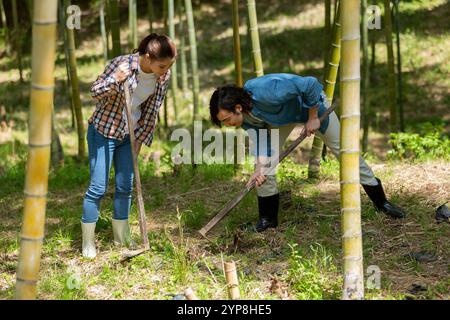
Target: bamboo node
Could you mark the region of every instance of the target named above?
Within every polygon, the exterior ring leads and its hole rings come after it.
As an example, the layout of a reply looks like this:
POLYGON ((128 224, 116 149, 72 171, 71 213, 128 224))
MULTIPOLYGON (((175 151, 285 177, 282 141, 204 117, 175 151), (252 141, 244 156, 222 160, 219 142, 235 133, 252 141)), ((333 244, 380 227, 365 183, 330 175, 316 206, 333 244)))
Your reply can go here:
POLYGON ((342 149, 341 151, 340 149, 340 154, 352 154, 359 153, 359 149, 342 149))
POLYGON ((341 119, 345 119, 355 117, 359 117, 362 115, 359 113, 351 113, 353 114, 349 114, 341 115, 340 117, 341 119))
POLYGON ((348 180, 340 181, 341 186, 342 185, 347 184, 359 184, 360 182, 360 180, 359 179, 356 179, 352 180, 348 180))
POLYGON ((54 85, 50 86, 47 86, 35 84, 34 83, 31 85, 32 89, 34 89, 44 91, 53 91, 54 89, 54 85))

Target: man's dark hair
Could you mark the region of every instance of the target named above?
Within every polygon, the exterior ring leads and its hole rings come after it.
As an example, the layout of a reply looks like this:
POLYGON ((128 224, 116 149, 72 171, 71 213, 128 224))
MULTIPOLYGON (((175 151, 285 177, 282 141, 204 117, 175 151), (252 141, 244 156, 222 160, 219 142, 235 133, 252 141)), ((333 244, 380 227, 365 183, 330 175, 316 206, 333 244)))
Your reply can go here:
POLYGON ((210 111, 211 119, 213 123, 220 127, 221 123, 217 117, 217 115, 219 112, 219 108, 235 113, 235 106, 239 103, 242 107, 242 111, 247 113, 251 111, 251 95, 246 91, 242 88, 235 85, 224 85, 224 86, 217 88, 212 95, 210 101, 210 111))

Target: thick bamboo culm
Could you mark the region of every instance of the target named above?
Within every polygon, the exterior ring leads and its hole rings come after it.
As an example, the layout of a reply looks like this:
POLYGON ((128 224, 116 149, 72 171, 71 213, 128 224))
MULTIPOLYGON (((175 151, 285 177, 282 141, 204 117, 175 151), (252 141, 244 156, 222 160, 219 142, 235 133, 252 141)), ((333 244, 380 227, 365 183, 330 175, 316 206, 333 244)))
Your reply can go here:
MULTIPOLYGON (((77 67, 75 51, 75 44, 74 29, 65 27, 66 32, 68 48, 69 60, 69 65, 71 89, 74 111, 76 118, 77 129, 78 139, 78 158, 80 159, 84 158, 86 154, 85 149, 85 136, 84 123, 82 114, 82 110, 80 94, 78 80, 77 71, 77 67)), ((64 0, 64 7, 65 9, 71 4, 70 0, 64 0)))
POLYGON ((191 289, 190 287, 185 290, 184 294, 187 300, 199 300, 192 288, 191 289))
POLYGON ((255 72, 257 77, 264 75, 261 51, 260 46, 258 26, 255 0, 247 0, 248 11, 249 17, 250 30, 252 45, 252 51, 254 60, 255 72))
POLYGON ((239 11, 238 0, 232 0, 232 16, 234 47, 235 74, 236 86, 243 87, 242 67, 241 58, 240 38, 239 25, 240 25, 239 20, 239 11))
POLYGON ((16 280, 16 299, 36 299, 36 285, 38 280, 41 250, 44 236, 46 201, 48 186, 48 174, 50 158, 51 132, 51 122, 54 87, 54 75, 56 44, 57 20, 57 0, 34 0, 32 39, 32 72, 30 102, 29 129, 29 141, 27 165, 24 192, 25 196, 24 205, 24 214, 21 235, 20 249, 16 280))
POLYGON ((199 120, 199 80, 198 69, 197 50, 195 30, 194 20, 191 0, 185 0, 185 7, 187 20, 189 39, 190 52, 191 64, 192 80, 193 86, 193 107, 194 120, 199 120))
MULTIPOLYGON (((171 68, 171 87, 172 99, 174 114, 175 124, 178 118, 177 101, 178 84, 177 77, 177 65, 175 61, 171 68)), ((175 24, 174 20, 175 12, 175 7, 174 0, 168 0, 168 21, 169 37, 175 42, 175 24)))
POLYGON ((369 62, 368 41, 367 12, 366 14, 367 6, 367 0, 361 0, 362 24, 362 38, 363 58, 363 62, 362 66, 363 70, 363 93, 362 116, 363 128, 362 147, 362 151, 367 152, 368 138, 370 106, 369 94, 368 92, 370 83, 370 78, 369 74, 370 70, 369 62))
POLYGON ((384 0, 385 15, 384 19, 385 23, 385 32, 387 51, 387 56, 388 64, 387 62, 388 80, 388 103, 390 111, 390 132, 397 132, 397 100, 395 66, 393 46, 392 31, 392 25, 391 8, 390 6, 391 0, 384 0))
POLYGON ((230 261, 232 262, 224 262, 224 269, 225 275, 228 291, 228 295, 231 300, 236 300, 240 299, 239 283, 238 280, 236 265, 234 261, 230 261))
POLYGON ((340 151, 340 173, 342 236, 344 270, 343 299, 364 299, 364 289, 361 222, 359 166, 359 141, 360 119, 360 0, 341 0, 341 14, 342 36, 341 42, 342 48, 342 53, 340 71, 341 114, 340 151))
POLYGON ((116 57, 121 55, 120 30, 119 4, 119 0, 108 0, 109 6, 110 16, 109 21, 112 38, 112 57, 116 57))
MULTIPOLYGON (((336 82, 339 66, 341 50, 340 40, 341 34, 341 27, 339 19, 339 3, 337 0, 332 35, 331 51, 328 57, 329 57, 328 66, 324 68, 326 69, 325 78, 325 91, 329 105, 332 104, 334 95, 336 82)), ((317 178, 320 171, 320 164, 323 147, 323 140, 316 135, 314 138, 309 159, 308 174, 308 178, 317 178)))
POLYGON ((181 87, 183 92, 183 96, 185 96, 188 90, 188 72, 187 68, 186 49, 185 23, 183 14, 184 10, 183 4, 182 0, 177 0, 177 12, 179 19, 179 27, 178 31, 180 39, 180 43, 178 51, 180 55, 180 64, 181 72, 180 70, 181 76, 181 87))

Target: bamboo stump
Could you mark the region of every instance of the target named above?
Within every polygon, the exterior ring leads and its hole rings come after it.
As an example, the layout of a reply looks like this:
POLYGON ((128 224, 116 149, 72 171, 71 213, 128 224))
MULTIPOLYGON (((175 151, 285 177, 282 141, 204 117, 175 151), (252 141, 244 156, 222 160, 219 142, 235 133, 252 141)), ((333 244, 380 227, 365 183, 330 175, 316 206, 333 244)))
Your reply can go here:
POLYGON ((225 262, 224 265, 225 276, 227 284, 229 298, 232 300, 236 300, 240 299, 239 283, 238 282, 237 272, 236 265, 234 261, 230 262, 225 262))

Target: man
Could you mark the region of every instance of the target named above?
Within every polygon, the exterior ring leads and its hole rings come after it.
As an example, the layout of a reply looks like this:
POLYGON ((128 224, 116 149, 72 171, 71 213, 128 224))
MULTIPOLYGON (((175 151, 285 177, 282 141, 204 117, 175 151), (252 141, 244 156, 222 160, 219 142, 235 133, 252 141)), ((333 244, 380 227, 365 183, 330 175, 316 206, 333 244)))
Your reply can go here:
MULTIPOLYGON (((320 124, 319 117, 328 107, 326 97, 323 91, 323 87, 315 77, 303 77, 296 75, 279 73, 281 74, 270 74, 247 81, 242 89, 233 85, 226 85, 215 90, 210 101, 210 110, 211 120, 217 125, 242 127, 246 130, 253 129, 259 131, 265 129, 279 129, 279 147, 283 145, 288 136, 298 123, 304 123, 308 137, 315 132, 339 160, 340 136, 340 123, 334 112, 320 124)), ((261 143, 260 135, 256 134, 256 153, 257 159, 254 173, 249 182, 256 181, 256 187, 258 196, 259 220, 255 227, 258 232, 278 226, 278 220, 279 194, 275 175, 266 175, 264 170, 273 152, 270 147, 270 137, 265 144, 261 143)), ((380 181, 374 174, 364 160, 360 156, 360 182, 376 209, 394 218, 404 218, 405 214, 402 209, 395 206, 387 200, 380 181)))

